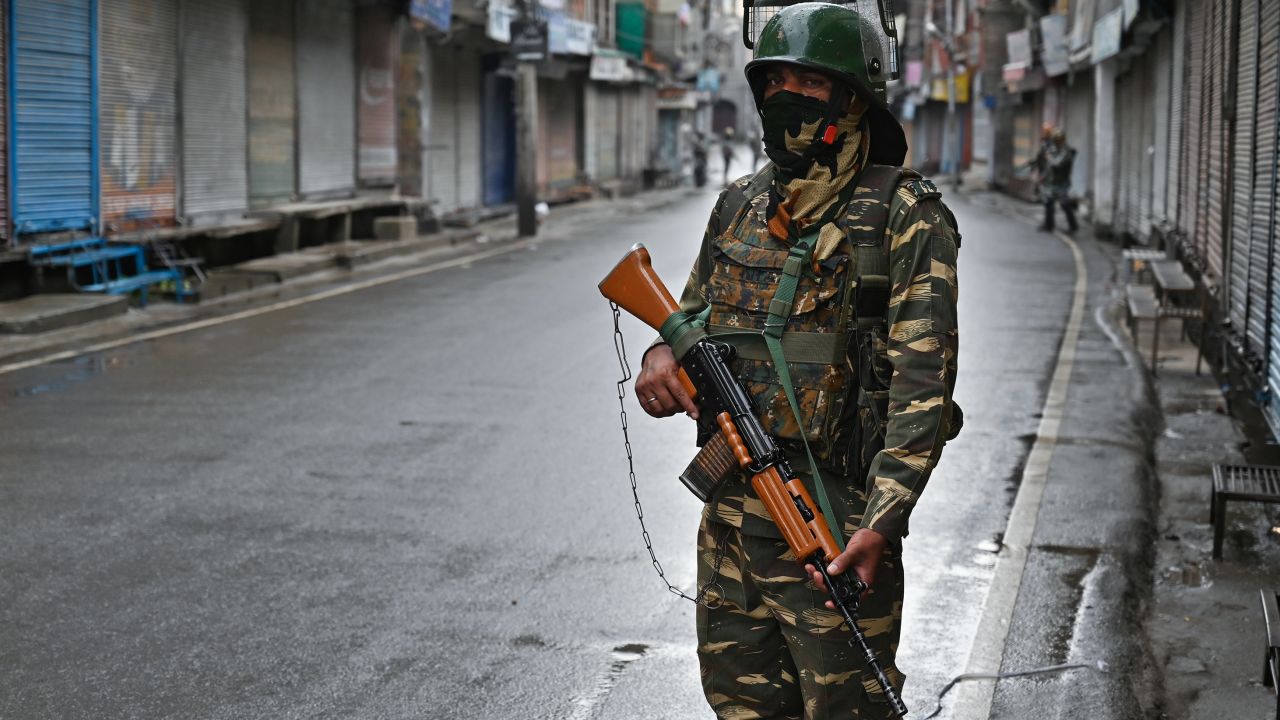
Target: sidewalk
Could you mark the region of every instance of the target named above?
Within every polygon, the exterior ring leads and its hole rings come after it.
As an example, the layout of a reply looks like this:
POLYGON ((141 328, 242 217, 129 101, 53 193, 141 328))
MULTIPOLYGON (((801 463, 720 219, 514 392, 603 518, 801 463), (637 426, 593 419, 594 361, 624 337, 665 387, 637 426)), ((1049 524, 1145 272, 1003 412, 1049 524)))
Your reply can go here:
MULTIPOLYGON (((464 230, 454 229, 401 241, 357 241, 312 247, 297 252, 270 256, 234 267, 214 269, 210 274, 210 287, 219 287, 218 296, 197 304, 179 304, 154 300, 145 307, 123 309, 120 298, 105 299, 97 295, 37 295, 12 303, 0 303, 0 326, 20 327, 34 318, 49 330, 25 334, 0 334, 0 371, 12 365, 111 341, 118 341, 152 331, 225 316, 403 272, 411 268, 459 260, 523 240, 517 238, 514 215, 477 224, 464 230), (110 310, 84 314, 68 327, 64 309, 68 304, 96 308, 107 305, 110 310)), ((617 200, 597 199, 554 207, 531 242, 544 242, 574 222, 609 213, 643 213, 674 202, 698 190, 687 186, 645 192, 617 200)))
MULTIPOLYGON (((1066 581, 1060 606, 1020 596, 1004 652, 1004 672, 1060 662, 1106 662, 1107 672, 1075 671, 1061 675, 999 681, 994 696, 991 718, 1152 718, 1186 720, 1203 718, 1258 719, 1276 717, 1275 694, 1261 685, 1264 630, 1258 596, 1260 588, 1280 589, 1280 508, 1244 502, 1229 505, 1224 560, 1213 561, 1209 505, 1212 466, 1216 463, 1280 464, 1280 449, 1265 442, 1263 429, 1231 418, 1221 384, 1207 367, 1201 377, 1195 374, 1196 350, 1175 321, 1166 321, 1161 333, 1158 378, 1150 375, 1151 324, 1143 323, 1137 345, 1124 324, 1119 245, 1095 240, 1086 224, 1075 237, 1088 261, 1091 288, 1087 320, 1077 351, 1079 358, 1064 412, 1064 432, 1055 449, 1024 584, 1066 581), (1061 611, 1069 614, 1065 628, 1054 616, 1061 611), (1034 554, 1054 559, 1036 564, 1034 554)), ((1039 222, 1039 207, 1001 196, 988 197, 994 208, 1039 222)))

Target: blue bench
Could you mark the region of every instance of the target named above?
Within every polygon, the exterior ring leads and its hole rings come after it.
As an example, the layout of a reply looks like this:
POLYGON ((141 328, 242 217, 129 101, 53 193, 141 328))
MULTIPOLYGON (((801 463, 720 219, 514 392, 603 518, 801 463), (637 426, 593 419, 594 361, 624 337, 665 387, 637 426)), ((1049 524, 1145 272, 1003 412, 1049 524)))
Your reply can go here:
POLYGON ((168 281, 174 281, 176 299, 180 302, 186 298, 184 277, 181 269, 150 270, 147 266, 143 249, 134 245, 109 245, 101 238, 94 237, 60 243, 31 246, 28 250, 29 261, 36 266, 66 268, 68 281, 75 288, 84 292, 97 292, 116 295, 139 292, 141 305, 147 305, 149 286, 168 281), (90 275, 89 282, 82 282, 77 271, 86 268, 90 275))

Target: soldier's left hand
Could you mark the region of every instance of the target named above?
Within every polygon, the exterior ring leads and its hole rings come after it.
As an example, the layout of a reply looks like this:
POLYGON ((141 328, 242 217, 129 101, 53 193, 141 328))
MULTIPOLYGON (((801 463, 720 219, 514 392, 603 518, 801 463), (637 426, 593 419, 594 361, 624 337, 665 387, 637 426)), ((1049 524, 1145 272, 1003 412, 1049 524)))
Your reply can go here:
MULTIPOLYGON (((833 576, 840 575, 851 568, 868 587, 864 595, 870 592, 875 583, 876 573, 883 553, 888 543, 887 539, 876 531, 866 528, 861 528, 851 537, 843 552, 828 565, 828 572, 833 576)), ((806 568, 820 589, 827 591, 821 573, 811 565, 807 564, 806 568)), ((831 601, 827 601, 826 606, 834 610, 836 605, 831 601)))

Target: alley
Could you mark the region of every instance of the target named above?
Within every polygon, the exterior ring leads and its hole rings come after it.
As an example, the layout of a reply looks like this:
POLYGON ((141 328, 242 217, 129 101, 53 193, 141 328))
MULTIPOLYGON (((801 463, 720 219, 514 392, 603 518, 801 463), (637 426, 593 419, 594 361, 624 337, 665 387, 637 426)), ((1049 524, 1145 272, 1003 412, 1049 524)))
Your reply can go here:
MULTIPOLYGON (((549 227, 541 243, 499 257, 249 319, 0 376, 0 518, 6 549, 0 568, 0 716, 587 718, 707 717, 698 687, 691 604, 666 593, 650 565, 632 505, 616 399, 611 315, 594 284, 633 242, 645 242, 669 286, 681 284, 715 194, 707 189, 656 211, 549 227)), ((1070 252, 1058 241, 988 207, 952 197, 962 227, 960 401, 967 430, 950 446, 913 519, 907 549, 908 601, 900 663, 908 677, 906 702, 928 710, 943 683, 964 669, 998 545, 1062 333, 1074 279, 1070 252)), ((627 395, 627 409, 646 521, 667 576, 682 589, 691 586, 698 503, 674 479, 692 451, 692 427, 682 418, 654 422, 627 395)), ((632 368, 651 334, 629 319, 623 323, 632 368)))

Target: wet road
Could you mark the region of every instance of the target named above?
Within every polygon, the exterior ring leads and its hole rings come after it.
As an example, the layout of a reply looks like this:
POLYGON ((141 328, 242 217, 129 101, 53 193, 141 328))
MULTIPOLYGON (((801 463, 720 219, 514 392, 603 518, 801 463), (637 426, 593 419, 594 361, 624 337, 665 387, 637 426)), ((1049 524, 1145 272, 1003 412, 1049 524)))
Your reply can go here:
MULTIPOLYGON (((543 243, 502 256, 228 324, 0 376, 0 717, 182 717, 709 718, 698 689, 691 604, 667 593, 653 572, 634 516, 618 419, 610 312, 594 285, 632 242, 644 241, 669 286, 682 284, 715 194, 707 190, 652 212, 552 223, 543 243)), ((962 226, 960 400, 967 420, 915 513, 906 549, 908 596, 900 665, 909 677, 905 700, 923 716, 946 680, 964 669, 994 558, 1067 314, 1073 277, 1070 254, 1061 244, 983 206, 951 198, 962 226)), ((652 421, 627 397, 646 521, 671 582, 690 589, 698 503, 675 479, 692 451, 693 431, 686 420, 652 421)), ((623 323, 633 364, 652 334, 629 319, 623 323)))

